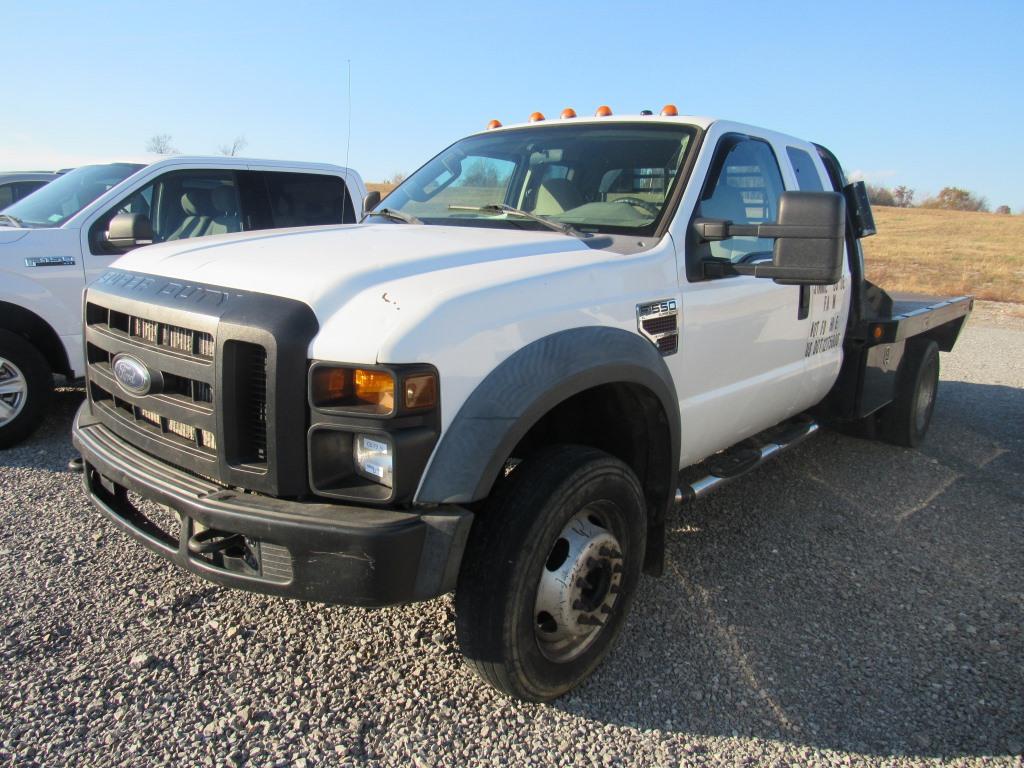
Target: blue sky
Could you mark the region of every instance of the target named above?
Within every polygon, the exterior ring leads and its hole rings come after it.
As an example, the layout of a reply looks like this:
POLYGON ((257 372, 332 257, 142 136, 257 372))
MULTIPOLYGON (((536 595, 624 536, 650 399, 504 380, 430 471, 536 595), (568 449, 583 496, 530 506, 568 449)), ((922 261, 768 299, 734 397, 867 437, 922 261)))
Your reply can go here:
POLYGON ((4 106, 0 111, 0 170, 74 165, 100 158, 141 155, 150 136, 165 132, 186 153, 209 154, 238 135, 246 136, 248 156, 345 163, 348 134, 347 61, 352 61, 351 164, 369 181, 411 171, 446 145, 496 117, 507 123, 524 120, 535 109, 554 117, 565 105, 587 114, 604 102, 622 114, 675 102, 682 112, 742 120, 817 141, 833 149, 847 168, 876 183, 914 186, 920 198, 949 184, 964 187, 1017 211, 1024 207, 1024 162, 1017 137, 1023 124, 1024 2, 741 2, 474 2, 183 2, 62 3, 37 0, 1 5, 6 74, 4 106))

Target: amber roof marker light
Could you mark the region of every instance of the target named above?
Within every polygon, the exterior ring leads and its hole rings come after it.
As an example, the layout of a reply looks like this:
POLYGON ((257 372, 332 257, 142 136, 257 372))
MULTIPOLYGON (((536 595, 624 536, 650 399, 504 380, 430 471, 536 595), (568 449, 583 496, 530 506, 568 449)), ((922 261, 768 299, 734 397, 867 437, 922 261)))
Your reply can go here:
POLYGON ((563 119, 568 119, 577 117, 577 114, 574 109, 570 108, 566 108, 561 111, 560 118, 563 119))
POLYGON ((533 112, 529 117, 529 122, 535 122, 544 121, 545 119, 544 115, 540 112, 533 112))
POLYGON ((595 115, 597 117, 606 117, 612 115, 612 109, 606 105, 602 105, 597 108, 595 115))
POLYGON ((662 108, 661 112, 661 116, 670 116, 674 117, 679 115, 677 107, 673 104, 667 104, 662 108))
POLYGON ((496 119, 492 119, 487 125, 487 130, 490 130, 502 127, 502 123, 496 119))

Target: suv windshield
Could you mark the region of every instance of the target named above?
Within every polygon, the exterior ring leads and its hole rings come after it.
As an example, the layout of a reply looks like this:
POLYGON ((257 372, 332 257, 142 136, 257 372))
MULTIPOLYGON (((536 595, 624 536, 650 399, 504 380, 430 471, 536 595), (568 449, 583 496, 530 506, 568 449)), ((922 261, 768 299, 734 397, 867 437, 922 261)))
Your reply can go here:
POLYGON ((502 204, 589 232, 649 235, 656 229, 696 130, 688 125, 624 123, 534 126, 471 136, 452 145, 404 181, 388 197, 384 207, 416 217, 424 223, 540 229, 543 225, 524 216, 485 208, 502 204))
POLYGON ((83 166, 65 174, 33 193, 5 209, 4 213, 16 218, 24 227, 58 227, 96 199, 144 166, 140 164, 116 163, 104 165, 83 166))

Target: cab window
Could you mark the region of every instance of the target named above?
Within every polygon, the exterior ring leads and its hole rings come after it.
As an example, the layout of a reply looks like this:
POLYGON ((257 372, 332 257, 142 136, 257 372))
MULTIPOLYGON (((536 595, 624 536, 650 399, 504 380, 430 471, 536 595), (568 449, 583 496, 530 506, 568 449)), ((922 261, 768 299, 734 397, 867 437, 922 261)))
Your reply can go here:
POLYGON ((334 175, 277 172, 264 172, 274 227, 292 227, 350 223, 355 221, 353 205, 344 180, 334 175))
POLYGON ((797 179, 798 188, 800 191, 817 192, 824 191, 821 179, 809 153, 795 147, 787 147, 787 153, 797 179))
MULTIPOLYGON (((724 137, 719 144, 698 208, 698 217, 727 220, 739 224, 762 224, 776 221, 780 194, 785 190, 777 159, 769 144, 763 140, 734 135, 724 137)), ((765 238, 738 236, 710 244, 711 255, 734 263, 770 260, 772 256, 773 240, 765 238)))
POLYGON ((94 252, 112 252, 103 236, 114 216, 124 213, 140 214, 148 218, 152 224, 155 243, 243 231, 237 187, 233 172, 225 170, 209 170, 197 169, 170 172, 162 175, 152 182, 134 191, 106 212, 90 229, 90 241, 94 252))

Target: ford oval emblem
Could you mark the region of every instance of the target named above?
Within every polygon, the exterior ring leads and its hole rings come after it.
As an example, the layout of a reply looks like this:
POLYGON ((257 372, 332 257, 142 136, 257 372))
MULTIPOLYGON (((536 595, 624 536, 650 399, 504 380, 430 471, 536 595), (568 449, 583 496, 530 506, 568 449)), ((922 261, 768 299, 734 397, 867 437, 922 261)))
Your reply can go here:
POLYGON ((143 395, 149 393, 152 383, 152 377, 146 365, 131 355, 122 353, 115 356, 112 362, 112 367, 114 376, 121 388, 130 394, 143 395))

